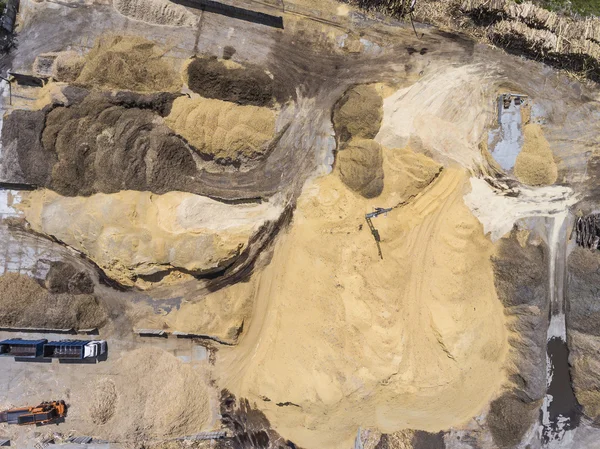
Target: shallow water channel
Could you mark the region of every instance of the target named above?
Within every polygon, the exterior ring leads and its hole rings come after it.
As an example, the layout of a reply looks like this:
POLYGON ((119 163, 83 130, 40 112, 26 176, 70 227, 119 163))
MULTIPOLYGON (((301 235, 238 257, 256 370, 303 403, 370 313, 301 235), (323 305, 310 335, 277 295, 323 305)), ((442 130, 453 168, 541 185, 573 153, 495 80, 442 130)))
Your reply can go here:
POLYGON ((572 387, 568 357, 569 353, 566 341, 566 329, 564 296, 565 278, 567 211, 554 216, 549 237, 550 255, 549 273, 550 319, 547 335, 547 391, 540 414, 541 422, 541 436, 542 444, 547 447, 564 447, 572 438, 572 434, 579 425, 581 417, 581 408, 577 401, 572 387))

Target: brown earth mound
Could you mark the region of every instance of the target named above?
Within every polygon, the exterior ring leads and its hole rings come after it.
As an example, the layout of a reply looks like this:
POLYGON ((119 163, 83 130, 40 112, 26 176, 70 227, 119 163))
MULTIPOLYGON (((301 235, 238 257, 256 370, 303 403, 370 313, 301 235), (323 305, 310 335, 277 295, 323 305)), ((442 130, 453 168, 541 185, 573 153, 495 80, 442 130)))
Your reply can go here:
POLYGON ((538 413, 538 406, 534 403, 526 403, 511 393, 507 393, 502 396, 491 403, 490 411, 487 417, 487 422, 494 441, 499 448, 503 449, 513 448, 519 443, 538 413))
POLYGON ((384 176, 382 150, 381 146, 376 141, 367 139, 353 139, 337 153, 336 164, 341 179, 349 188, 367 198, 373 198, 379 196, 383 190, 384 184, 383 180, 384 176))
POLYGON ((180 90, 182 86, 181 78, 170 63, 164 57, 165 51, 156 46, 153 42, 137 36, 106 36, 98 39, 95 45, 85 58, 85 64, 75 83, 83 86, 104 89, 112 89, 129 90, 143 92, 156 92, 160 91, 175 92, 180 90))
POLYGON ((166 124, 183 137, 203 155, 222 163, 229 163, 249 159, 253 159, 265 155, 269 149, 269 142, 273 139, 275 131, 275 114, 270 109, 253 106, 239 106, 225 101, 200 98, 192 99, 185 97, 181 97, 175 100, 171 113, 166 119, 166 124))
POLYGON ((204 97, 218 99, 235 102, 244 105, 269 106, 273 105, 273 81, 261 67, 246 63, 243 67, 236 67, 220 61, 215 57, 204 57, 202 58, 194 58, 187 67, 188 86, 194 92, 204 97))
POLYGON ((48 112, 46 118, 44 112, 16 111, 5 119, 3 133, 4 142, 16 147, 20 169, 27 181, 42 186, 48 187, 66 196, 89 195, 99 192, 111 193, 123 190, 143 190, 161 193, 173 190, 190 190, 185 184, 197 171, 192 152, 185 142, 165 125, 157 123, 158 115, 151 110, 113 105, 115 100, 99 94, 90 94, 82 103, 68 107, 58 107, 48 112))
POLYGON ((90 294, 94 292, 94 285, 92 280, 88 273, 84 271, 78 271, 73 265, 63 262, 52 262, 45 279, 45 285, 47 290, 53 293, 90 294))
POLYGON ((569 324, 568 343, 570 352, 569 360, 572 365, 571 372, 574 390, 578 401, 582 406, 584 414, 597 422, 600 420, 600 379, 598 375, 600 368, 600 305, 597 299, 597 287, 600 281, 600 253, 576 246, 568 258, 568 279, 567 290, 569 305, 567 312, 567 320, 569 324))
POLYGON ((357 138, 374 139, 380 128, 383 115, 383 99, 372 85, 358 85, 348 90, 338 102, 334 108, 333 121, 335 132, 339 142, 345 142, 353 138, 357 138))
POLYGON ((107 314, 105 309, 95 296, 88 294, 82 294, 78 295, 70 293, 53 294, 47 291, 33 279, 27 276, 14 273, 8 273, 0 276, 0 325, 10 327, 70 328, 91 328, 100 327, 106 322, 107 314))

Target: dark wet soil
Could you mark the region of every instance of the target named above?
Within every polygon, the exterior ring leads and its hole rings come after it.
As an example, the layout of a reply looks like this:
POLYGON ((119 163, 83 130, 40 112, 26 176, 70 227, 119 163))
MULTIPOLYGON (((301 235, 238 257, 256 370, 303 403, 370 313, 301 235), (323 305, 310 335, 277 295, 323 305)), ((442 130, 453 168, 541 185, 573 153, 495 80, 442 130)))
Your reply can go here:
POLYGON ((276 431, 272 429, 270 424, 263 412, 251 405, 247 399, 238 399, 227 390, 222 390, 220 400, 220 407, 221 421, 224 427, 228 429, 232 435, 232 438, 217 443, 217 449, 300 449, 297 445, 281 437, 276 431))
POLYGON ((413 449, 445 449, 446 445, 444 441, 444 432, 433 433, 422 431, 415 431, 413 436, 412 443, 413 449))
MULTIPOLYGON (((269 106, 273 105, 273 81, 261 67, 246 63, 243 68, 229 68, 215 57, 196 57, 188 66, 188 85, 191 90, 206 98, 214 98, 233 102, 244 105, 269 106)), ((227 53, 230 59, 233 54, 230 47, 227 53)))
POLYGON ((45 279, 45 288, 52 293, 90 294, 94 292, 94 284, 92 279, 86 271, 81 271, 77 269, 72 265, 68 263, 59 261, 55 261, 50 263, 50 268, 45 279))
POLYGON ((537 411, 540 403, 527 402, 518 396, 513 392, 508 392, 492 402, 490 408, 486 421, 494 441, 498 447, 504 449, 512 448, 519 443, 537 416, 537 411))
POLYGON ((546 390, 546 331, 548 324, 549 307, 548 302, 548 250, 546 244, 530 239, 524 247, 517 240, 517 231, 513 231, 509 236, 502 239, 498 244, 498 250, 492 258, 496 291, 505 308, 505 314, 512 318, 509 322, 512 331, 518 332, 520 338, 510 338, 510 357, 515 363, 515 372, 511 373, 511 379, 514 383, 519 397, 527 402, 543 400, 546 390))
POLYGON ((568 360, 569 352, 566 342, 559 338, 554 337, 548 341, 547 352, 551 362, 552 380, 548 389, 548 394, 553 397, 552 401, 549 407, 549 415, 550 425, 544 428, 542 435, 542 439, 544 443, 548 442, 551 435, 562 429, 567 430, 571 430, 579 426, 581 415, 581 408, 575 396, 572 385, 570 371, 570 366, 568 360))

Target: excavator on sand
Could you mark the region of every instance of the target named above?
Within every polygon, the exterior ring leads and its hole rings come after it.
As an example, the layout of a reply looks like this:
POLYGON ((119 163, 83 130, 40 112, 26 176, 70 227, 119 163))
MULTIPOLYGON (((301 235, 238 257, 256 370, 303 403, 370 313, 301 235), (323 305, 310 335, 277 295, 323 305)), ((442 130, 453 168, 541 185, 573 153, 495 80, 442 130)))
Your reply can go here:
POLYGON ((24 408, 12 409, 6 411, 0 412, 0 423, 16 424, 21 425, 43 425, 55 422, 66 415, 66 403, 62 401, 44 402, 37 406, 24 408))

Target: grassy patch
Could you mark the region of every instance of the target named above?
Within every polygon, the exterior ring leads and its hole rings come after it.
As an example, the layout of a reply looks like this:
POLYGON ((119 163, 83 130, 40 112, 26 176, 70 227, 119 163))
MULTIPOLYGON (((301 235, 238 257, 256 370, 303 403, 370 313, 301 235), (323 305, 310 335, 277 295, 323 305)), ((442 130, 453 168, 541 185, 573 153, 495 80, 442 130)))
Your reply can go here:
POLYGON ((546 9, 567 14, 572 13, 584 16, 595 15, 600 17, 600 0, 542 0, 533 2, 546 9))

